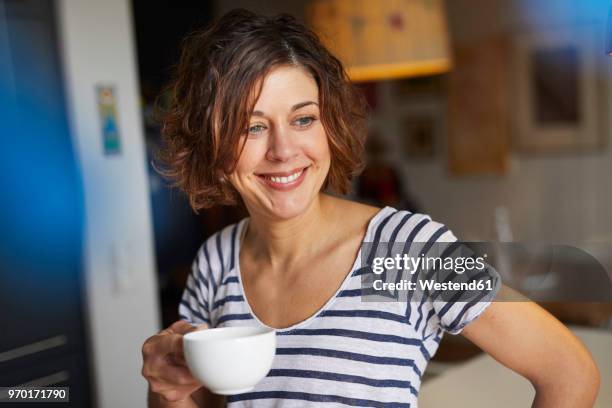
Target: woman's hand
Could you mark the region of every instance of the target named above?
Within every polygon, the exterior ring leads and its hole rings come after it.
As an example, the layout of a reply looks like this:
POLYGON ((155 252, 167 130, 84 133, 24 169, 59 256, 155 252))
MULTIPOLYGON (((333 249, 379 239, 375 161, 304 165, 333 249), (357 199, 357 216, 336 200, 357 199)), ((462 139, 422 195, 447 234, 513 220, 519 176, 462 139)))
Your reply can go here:
POLYGON ((194 326, 183 320, 179 320, 166 329, 146 340, 142 348, 143 360, 142 374, 148 382, 151 392, 159 395, 168 402, 177 402, 189 400, 193 393, 203 386, 191 374, 186 364, 183 353, 183 336, 190 332, 207 328, 206 324, 194 326))

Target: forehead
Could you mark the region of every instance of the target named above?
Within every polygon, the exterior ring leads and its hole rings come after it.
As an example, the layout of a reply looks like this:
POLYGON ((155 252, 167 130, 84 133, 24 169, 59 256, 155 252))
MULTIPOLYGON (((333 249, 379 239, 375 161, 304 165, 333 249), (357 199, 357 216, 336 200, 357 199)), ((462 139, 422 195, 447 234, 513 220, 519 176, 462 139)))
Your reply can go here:
POLYGON ((264 78, 261 84, 261 91, 258 98, 255 103, 254 110, 265 112, 270 110, 281 109, 287 109, 301 102, 310 101, 318 103, 319 93, 317 84, 313 77, 304 67, 298 66, 284 66, 274 67, 264 78))

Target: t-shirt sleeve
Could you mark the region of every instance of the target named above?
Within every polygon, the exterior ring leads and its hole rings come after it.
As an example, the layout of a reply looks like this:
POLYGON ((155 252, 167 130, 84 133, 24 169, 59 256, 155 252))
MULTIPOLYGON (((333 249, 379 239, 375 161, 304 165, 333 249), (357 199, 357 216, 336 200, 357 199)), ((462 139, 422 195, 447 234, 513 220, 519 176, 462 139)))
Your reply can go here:
POLYGON ((450 265, 450 268, 437 268, 433 271, 423 271, 434 277, 434 281, 440 284, 441 289, 437 290, 433 288, 426 290, 423 295, 430 304, 439 322, 439 326, 442 330, 451 334, 459 334, 471 322, 478 318, 488 307, 492 303, 502 284, 501 275, 481 256, 477 255, 463 242, 459 241, 452 231, 439 223, 431 221, 434 225, 445 229, 445 233, 440 235, 435 241, 436 252, 440 259, 450 265), (466 259, 471 259, 472 268, 467 268, 466 259))
POLYGON ((429 215, 404 211, 399 211, 390 218, 383 227, 378 242, 389 242, 393 244, 392 249, 379 246, 373 251, 378 258, 382 255, 390 256, 404 262, 398 267, 396 262, 390 263, 391 267, 382 266, 378 271, 382 280, 400 285, 400 289, 388 289, 387 293, 374 291, 375 294, 406 301, 406 318, 417 330, 426 327, 428 332, 433 329, 456 335, 484 312, 494 299, 502 284, 500 274, 487 261, 487 255, 483 253, 481 243, 460 242, 453 232, 445 225, 432 219, 429 215))
POLYGON ((187 279, 179 306, 179 315, 180 319, 185 320, 194 325, 205 323, 210 325, 209 288, 209 266, 204 252, 206 243, 205 242, 198 251, 192 264, 191 271, 187 279))

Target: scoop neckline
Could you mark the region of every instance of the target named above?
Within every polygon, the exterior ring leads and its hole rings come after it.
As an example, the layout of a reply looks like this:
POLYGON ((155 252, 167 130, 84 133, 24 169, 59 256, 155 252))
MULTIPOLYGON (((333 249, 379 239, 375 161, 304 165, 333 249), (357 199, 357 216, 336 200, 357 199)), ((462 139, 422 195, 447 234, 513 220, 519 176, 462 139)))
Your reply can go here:
POLYGON ((234 262, 240 294, 243 299, 250 317, 261 327, 279 332, 288 332, 308 325, 318 316, 334 304, 337 298, 339 293, 345 288, 358 265, 361 257, 364 243, 368 241, 371 236, 372 229, 378 219, 388 210, 393 208, 389 206, 385 206, 373 215, 369 221, 358 251, 351 268, 346 275, 336 291, 319 309, 310 316, 303 320, 285 328, 276 328, 263 323, 257 316, 252 309, 244 289, 241 273, 239 256, 246 229, 250 220, 250 216, 245 218, 239 222, 238 229, 234 239, 234 245, 236 249, 234 252, 234 262))

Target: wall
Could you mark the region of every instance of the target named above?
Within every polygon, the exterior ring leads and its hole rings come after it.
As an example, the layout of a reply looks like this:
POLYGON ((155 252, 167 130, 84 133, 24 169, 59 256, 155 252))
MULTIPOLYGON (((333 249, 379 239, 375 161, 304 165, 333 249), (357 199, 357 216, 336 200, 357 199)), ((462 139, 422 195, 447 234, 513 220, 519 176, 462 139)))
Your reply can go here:
MULTIPOLYGON (((609 177, 612 172, 612 152, 609 146, 600 152, 576 154, 524 155, 512 152, 510 173, 503 177, 480 176, 453 178, 447 174, 445 157, 433 163, 408 163, 404 160, 402 165, 407 184, 418 196, 427 212, 448 225, 463 239, 483 240, 495 238, 493 224, 495 207, 503 205, 508 208, 515 241, 575 242, 580 241, 612 241, 612 217, 608 214, 612 205, 612 190, 609 177)), ((508 34, 569 24, 597 24, 603 28, 608 12, 608 2, 602 1, 556 0, 552 2, 541 0, 492 1, 488 0, 449 0, 447 4, 452 39, 454 43, 467 42, 474 38, 500 33, 508 34)), ((612 94, 612 60, 603 56, 603 39, 602 35, 602 81, 609 99, 612 94)), ((611 127, 609 120, 604 129, 605 137, 609 141, 611 127)), ((604 108, 602 115, 609 117, 609 108, 604 108)))
POLYGON ((154 261, 150 205, 141 114, 139 104, 131 13, 129 0, 60 0, 57 4, 58 21, 72 132, 83 174, 86 208, 86 246, 85 250, 86 292, 93 372, 98 406, 105 408, 146 406, 146 383, 140 374, 141 364, 141 346, 145 339, 159 330, 159 310, 154 261), (122 153, 116 156, 104 156, 96 102, 95 86, 100 83, 114 84, 117 91, 119 126, 122 138, 122 153))

